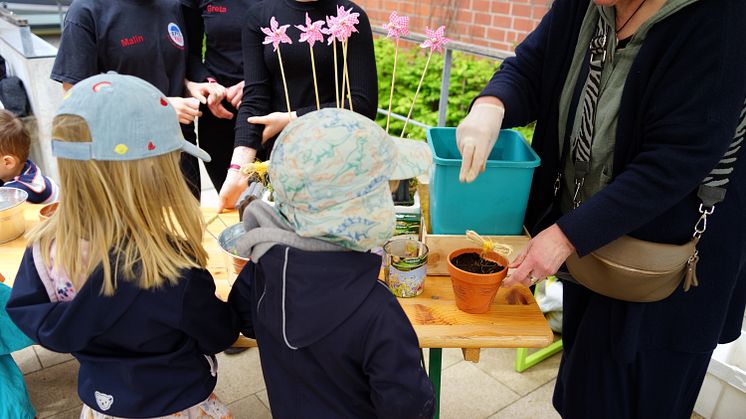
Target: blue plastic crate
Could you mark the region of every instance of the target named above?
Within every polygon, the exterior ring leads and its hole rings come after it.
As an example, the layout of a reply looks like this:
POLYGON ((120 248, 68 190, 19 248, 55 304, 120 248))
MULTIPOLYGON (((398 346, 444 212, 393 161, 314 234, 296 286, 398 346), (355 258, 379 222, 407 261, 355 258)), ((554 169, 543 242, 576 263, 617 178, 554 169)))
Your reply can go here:
POLYGON ((539 157, 516 130, 502 130, 496 143, 488 159, 485 172, 481 173, 474 182, 468 184, 459 182, 459 175, 462 159, 456 143, 456 128, 430 128, 427 133, 427 138, 433 154, 434 166, 430 181, 430 218, 433 234, 464 234, 467 229, 476 230, 479 234, 490 235, 514 235, 521 234, 534 170, 540 163, 539 157))

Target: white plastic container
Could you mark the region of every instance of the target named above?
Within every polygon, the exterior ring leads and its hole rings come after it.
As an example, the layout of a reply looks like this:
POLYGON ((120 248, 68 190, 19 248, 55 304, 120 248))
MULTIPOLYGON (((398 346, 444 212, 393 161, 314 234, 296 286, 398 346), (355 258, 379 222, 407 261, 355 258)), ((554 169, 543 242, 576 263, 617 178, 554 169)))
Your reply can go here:
POLYGON ((733 419, 746 418, 746 330, 744 330, 739 339, 728 344, 718 345, 712 356, 704 382, 694 409, 697 414, 709 419, 733 419))

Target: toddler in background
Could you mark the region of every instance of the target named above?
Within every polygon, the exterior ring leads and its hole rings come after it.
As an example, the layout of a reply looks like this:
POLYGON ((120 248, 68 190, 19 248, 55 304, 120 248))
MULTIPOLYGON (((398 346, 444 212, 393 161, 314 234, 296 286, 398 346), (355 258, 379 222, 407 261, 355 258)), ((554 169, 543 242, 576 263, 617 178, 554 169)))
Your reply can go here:
POLYGON ((30 151, 30 137, 21 120, 11 113, 5 110, 0 110, 0 187, 20 189, 28 193, 27 201, 35 204, 55 202, 58 198, 59 189, 55 182, 50 178, 43 175, 38 167, 28 158, 30 151))
POLYGON ((58 158, 61 184, 65 191, 54 215, 29 233, 29 241, 6 310, 18 327, 40 345, 57 352, 72 353, 80 363, 78 393, 84 404, 81 418, 174 417, 230 418, 229 410, 211 393, 216 385, 217 367, 215 354, 230 346, 238 336, 238 324, 229 305, 216 298, 214 280, 206 269, 207 255, 202 246, 204 225, 199 206, 185 182, 179 164, 181 151, 209 161, 207 153, 183 140, 175 110, 157 88, 138 78, 110 73, 83 80, 70 89, 53 122, 52 153, 58 158))
POLYGON ((409 179, 427 170, 432 160, 427 144, 410 140, 394 140, 369 119, 350 111, 329 108, 307 114, 290 123, 283 131, 274 146, 269 172, 274 192, 275 208, 258 199, 249 203, 242 217, 247 233, 236 242, 240 254, 252 258, 235 281, 229 300, 242 319, 242 333, 257 339, 272 413, 274 418, 425 418, 433 416, 435 405, 433 389, 422 365, 417 336, 400 304, 384 283, 378 280, 382 257, 368 251, 382 245, 394 232, 395 214, 388 179, 409 179))

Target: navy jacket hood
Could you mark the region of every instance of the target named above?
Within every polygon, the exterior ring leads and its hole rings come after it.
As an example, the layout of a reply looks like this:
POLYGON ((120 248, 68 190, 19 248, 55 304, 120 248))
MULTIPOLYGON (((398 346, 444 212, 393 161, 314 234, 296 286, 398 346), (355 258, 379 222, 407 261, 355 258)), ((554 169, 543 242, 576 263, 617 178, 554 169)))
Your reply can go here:
POLYGON ((432 386, 422 366, 417 336, 401 306, 385 284, 377 280, 382 260, 377 254, 356 252, 311 252, 276 244, 255 263, 251 262, 242 270, 233 287, 229 300, 235 310, 241 314, 242 331, 248 336, 257 338, 273 418, 375 418, 426 418, 434 415, 435 401, 432 386))

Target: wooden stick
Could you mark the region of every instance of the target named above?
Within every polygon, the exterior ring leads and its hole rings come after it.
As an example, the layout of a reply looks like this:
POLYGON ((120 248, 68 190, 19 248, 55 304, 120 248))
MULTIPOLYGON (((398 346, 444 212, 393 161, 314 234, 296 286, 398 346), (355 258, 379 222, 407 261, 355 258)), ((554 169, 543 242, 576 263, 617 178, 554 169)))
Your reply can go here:
POLYGON ((314 85, 316 98, 317 110, 321 109, 320 108, 320 104, 318 88, 317 77, 316 72, 314 55, 313 48, 309 42, 310 53, 312 68, 314 85))
POLYGON ((430 51, 422 75, 415 93, 414 98, 412 103, 407 117, 405 121, 404 126, 401 133, 400 138, 404 138, 405 131, 412 114, 417 98, 424 80, 428 67, 432 57, 432 51, 430 51))
POLYGON ((394 90, 396 76, 396 72, 398 59, 399 44, 399 40, 397 37, 394 61, 390 94, 388 111, 386 125, 386 132, 388 135, 390 124, 390 118, 392 109, 392 105, 394 90))
POLYGON ((340 106, 343 110, 345 108, 344 99, 346 95, 346 84, 347 80, 346 63, 347 50, 346 49, 346 42, 342 42, 343 60, 342 80, 341 91, 340 106))
POLYGON ((284 69, 280 48, 278 46, 277 51, 283 84, 287 107, 289 119, 292 120, 292 114, 291 107, 286 79, 284 69))
POLYGON ((337 108, 340 108, 339 90, 338 69, 338 64, 336 44, 336 37, 333 41, 334 66, 335 86, 336 104, 337 108))
MULTIPOLYGON (((343 47, 344 59, 344 73, 346 77, 347 83, 347 93, 350 109, 352 111, 354 111, 351 94, 351 88, 350 79, 348 71, 347 58, 347 52, 348 42, 345 42, 343 47)), ((342 93, 344 96, 344 89, 342 93)), ((344 88, 344 83, 342 87, 344 88)))

